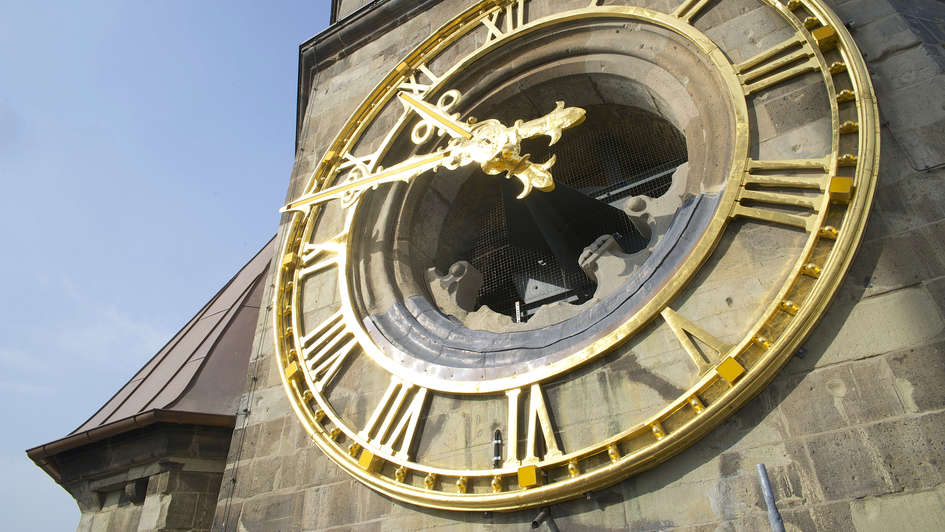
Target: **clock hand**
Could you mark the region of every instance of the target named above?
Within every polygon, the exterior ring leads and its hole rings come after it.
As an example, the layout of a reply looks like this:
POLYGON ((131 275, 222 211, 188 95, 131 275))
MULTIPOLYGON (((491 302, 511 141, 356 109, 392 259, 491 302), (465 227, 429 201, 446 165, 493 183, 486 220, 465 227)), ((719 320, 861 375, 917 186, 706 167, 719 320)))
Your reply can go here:
POLYGON ((551 191, 556 187, 549 169, 555 162, 555 155, 543 163, 531 163, 529 154, 520 155, 520 139, 544 135, 550 136, 552 145, 559 139, 563 130, 579 124, 584 120, 585 110, 574 107, 564 108, 564 102, 556 102, 556 107, 550 114, 527 122, 517 121, 513 127, 506 127, 496 120, 487 120, 470 127, 445 114, 441 110, 405 93, 399 93, 398 97, 421 116, 442 126, 447 133, 454 137, 443 150, 410 158, 386 169, 300 197, 281 208, 280 213, 337 198, 352 198, 368 188, 375 188, 380 184, 395 181, 407 181, 439 166, 454 168, 477 162, 487 174, 496 175, 504 172, 522 181, 523 191, 516 197, 523 198, 535 188, 542 191, 551 191))
POLYGON ((530 155, 519 156, 518 144, 505 146, 499 155, 483 163, 481 167, 484 172, 490 175, 495 175, 505 172, 521 181, 524 189, 516 198, 521 199, 525 197, 535 188, 545 192, 549 192, 555 189, 555 183, 549 169, 556 161, 555 154, 547 161, 543 163, 533 163, 529 160, 530 155))
POLYGON ((365 177, 330 187, 326 189, 302 196, 282 207, 279 212, 286 212, 307 205, 321 203, 331 199, 340 198, 348 194, 355 194, 369 188, 373 188, 383 183, 395 181, 406 181, 427 171, 438 167, 454 156, 451 149, 447 149, 429 154, 411 157, 389 168, 383 169, 365 177))
POLYGON ((525 122, 518 120, 513 127, 521 139, 543 135, 550 136, 549 146, 555 144, 561 137, 563 129, 567 129, 582 124, 587 112, 580 107, 565 107, 565 102, 558 100, 553 111, 541 117, 525 122))
POLYGON ((425 119, 439 124, 442 129, 453 138, 471 139, 473 136, 468 127, 463 123, 455 119, 444 113, 438 108, 414 97, 407 93, 402 92, 397 95, 405 105, 412 109, 425 119))

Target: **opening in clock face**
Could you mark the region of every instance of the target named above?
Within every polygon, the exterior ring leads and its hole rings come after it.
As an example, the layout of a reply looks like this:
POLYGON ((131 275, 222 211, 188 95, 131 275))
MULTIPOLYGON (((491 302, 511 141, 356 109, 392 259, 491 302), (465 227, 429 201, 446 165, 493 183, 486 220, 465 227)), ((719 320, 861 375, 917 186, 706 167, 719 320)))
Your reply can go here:
POLYGON ((542 308, 561 301, 576 306, 610 290, 638 267, 649 248, 657 243, 666 225, 657 217, 672 217, 676 211, 656 213, 654 202, 672 188, 674 172, 687 160, 685 138, 670 122, 642 109, 618 105, 597 105, 586 107, 587 118, 581 126, 570 131, 552 147, 538 139, 524 140, 522 150, 540 162, 555 155, 556 190, 518 200, 519 184, 478 174, 466 180, 457 196, 464 200, 452 205, 444 220, 434 262, 435 270, 428 270, 434 299, 452 299, 438 306, 441 310, 454 309, 453 315, 474 329, 477 323, 467 315, 480 310, 502 314, 519 323, 535 318, 542 308), (603 253, 613 262, 607 270, 598 268, 603 253))
MULTIPOLYGON (((564 130, 553 145, 544 134, 522 140, 519 150, 537 164, 553 160, 554 191, 534 191, 520 199, 521 182, 488 174, 475 165, 429 172, 383 196, 364 198, 358 208, 352 251, 352 293, 368 335, 391 362, 443 380, 444 387, 463 382, 482 388, 541 368, 566 367, 599 351, 596 342, 620 327, 641 327, 655 315, 654 296, 683 277, 679 269, 696 253, 708 252, 721 227, 711 225, 734 166, 735 115, 726 85, 711 64, 672 32, 653 26, 624 40, 622 49, 576 56, 545 33, 509 46, 471 65, 449 84, 449 97, 427 97, 461 120, 493 119, 510 126, 519 121, 538 120, 555 109, 556 101, 585 110, 584 122, 564 130), (660 39, 679 50, 658 67, 638 56, 638 43, 660 39), (685 86, 673 71, 684 67, 693 82, 685 86), (492 65, 507 65, 497 72, 492 65)), ((443 148, 449 137, 432 135, 420 144, 414 136, 403 134, 393 141, 387 157, 391 162, 443 148)), ((554 37, 588 40, 615 27, 571 24, 554 37)), ((403 127, 406 132, 422 123, 419 118, 403 127)))

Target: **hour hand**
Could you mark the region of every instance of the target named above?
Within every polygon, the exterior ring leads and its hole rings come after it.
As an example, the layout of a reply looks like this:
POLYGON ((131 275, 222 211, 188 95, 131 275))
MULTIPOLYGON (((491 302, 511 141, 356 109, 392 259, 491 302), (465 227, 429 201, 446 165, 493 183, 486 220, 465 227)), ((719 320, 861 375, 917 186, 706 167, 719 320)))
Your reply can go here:
POLYGON ((434 169, 448 162, 454 156, 450 149, 412 157, 392 166, 369 174, 363 167, 355 167, 349 173, 346 181, 337 185, 318 191, 306 194, 280 208, 280 212, 298 210, 305 206, 324 202, 332 199, 341 198, 345 207, 353 203, 362 192, 370 188, 375 188, 381 184, 396 181, 407 181, 429 170, 434 169))
POLYGON ((563 130, 579 125, 585 120, 586 111, 578 107, 565 107, 564 101, 557 101, 555 109, 551 112, 541 117, 525 122, 517 121, 514 127, 519 137, 523 139, 544 135, 550 137, 549 145, 553 145, 561 138, 563 130))

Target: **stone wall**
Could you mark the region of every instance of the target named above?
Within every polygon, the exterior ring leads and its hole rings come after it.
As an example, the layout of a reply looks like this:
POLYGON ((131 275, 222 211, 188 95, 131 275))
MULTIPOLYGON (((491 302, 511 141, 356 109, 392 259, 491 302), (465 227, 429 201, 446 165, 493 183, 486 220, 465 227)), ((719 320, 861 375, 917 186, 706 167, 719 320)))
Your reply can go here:
MULTIPOLYGON (((882 162, 873 210, 859 253, 834 302, 805 345, 766 390, 694 446, 660 466, 595 494, 594 500, 577 500, 552 507, 555 521, 562 530, 765 529, 767 517, 754 465, 765 463, 788 530, 929 530, 945 528, 945 307, 945 124, 945 74, 942 66, 905 16, 886 0, 831 1, 842 18, 855 21, 853 32, 873 73, 882 119, 882 162)), ((411 507, 377 494, 351 479, 313 446, 292 411, 281 384, 272 340, 271 313, 261 312, 247 382, 214 517, 214 530, 423 530, 481 530, 497 525, 526 529, 538 511, 498 514, 458 514, 411 507)), ((320 72, 304 119, 295 168, 287 196, 292 199, 346 116, 403 55, 467 2, 446 0, 385 36, 370 43, 320 72)), ((271 285, 263 299, 271 300, 271 285)))
POLYGON ((81 514, 77 531, 124 531, 207 530, 211 525, 232 431, 225 427, 205 427, 164 423, 158 423, 64 452, 52 458, 60 474, 59 482, 77 501, 81 514))

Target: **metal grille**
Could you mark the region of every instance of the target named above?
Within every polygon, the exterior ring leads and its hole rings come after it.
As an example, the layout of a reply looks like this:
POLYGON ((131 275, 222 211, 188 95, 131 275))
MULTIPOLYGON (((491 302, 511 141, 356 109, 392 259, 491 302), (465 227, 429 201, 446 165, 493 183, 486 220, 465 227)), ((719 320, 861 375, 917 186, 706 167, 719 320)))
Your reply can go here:
MULTIPOLYGON (((542 162, 555 153, 558 161, 551 169, 557 183, 605 204, 614 205, 629 196, 642 195, 658 198, 670 187, 673 170, 687 160, 685 137, 668 122, 654 114, 635 108, 605 105, 588 107, 585 124, 567 132, 555 146, 547 147, 547 138, 531 139, 522 144, 522 152, 532 154, 532 160, 542 162)), ((479 211, 479 220, 473 226, 481 229, 465 258, 484 275, 477 303, 520 320, 527 320, 540 305, 562 300, 579 304, 593 296, 596 286, 571 259, 565 264, 551 251, 546 232, 544 242, 536 234, 516 235, 523 218, 516 218, 515 209, 524 212, 522 206, 510 204, 521 187, 516 183, 482 177, 491 183, 482 190, 480 198, 490 208, 479 211)), ((558 201, 557 210, 568 213, 566 226, 578 227, 583 238, 572 251, 577 253, 600 235, 613 234, 625 252, 631 253, 647 247, 648 239, 639 232, 624 213, 599 204, 599 209, 587 209, 588 201, 583 201, 584 209, 558 201)))

